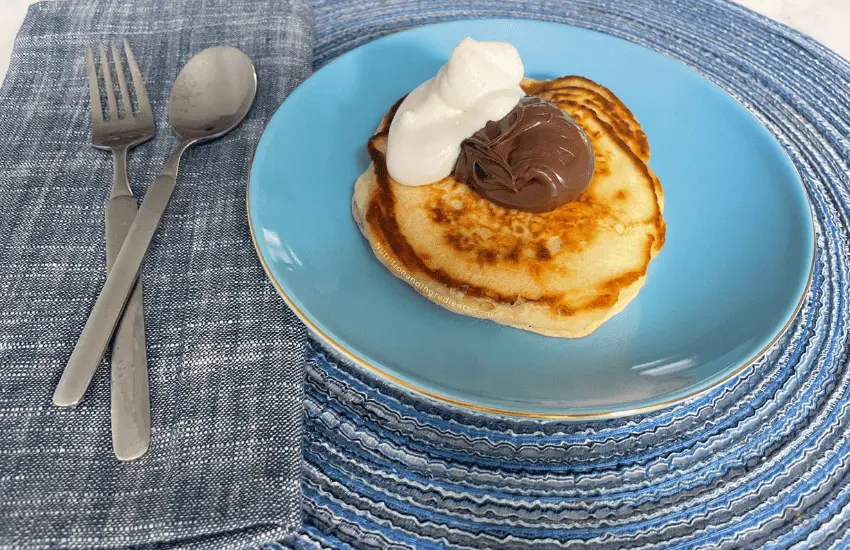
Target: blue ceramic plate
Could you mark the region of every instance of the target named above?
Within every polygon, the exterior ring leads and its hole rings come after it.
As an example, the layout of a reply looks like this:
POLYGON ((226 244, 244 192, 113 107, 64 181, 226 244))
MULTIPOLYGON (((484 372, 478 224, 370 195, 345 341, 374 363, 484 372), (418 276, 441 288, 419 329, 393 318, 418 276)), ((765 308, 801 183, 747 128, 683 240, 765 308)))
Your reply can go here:
POLYGON ((436 399, 479 410, 533 417, 590 418, 627 414, 671 404, 720 383, 754 361, 779 336, 796 313, 810 281, 814 255, 813 226, 805 191, 793 166, 769 132, 746 109, 713 84, 672 59, 608 35, 557 24, 519 20, 475 20, 425 26, 385 37, 345 54, 316 73, 289 96, 269 124, 257 148, 248 188, 249 219, 258 252, 270 278, 291 307, 328 345, 376 375, 436 399), (446 60, 453 46, 464 37, 512 42, 519 49, 528 75, 540 79, 571 74, 586 76, 612 89, 632 110, 646 132, 652 151, 651 165, 665 187, 667 243, 650 267, 645 287, 627 309, 587 337, 575 340, 555 339, 451 313, 424 299, 380 265, 352 220, 350 205, 354 181, 368 166, 365 144, 392 103, 434 74, 446 60))

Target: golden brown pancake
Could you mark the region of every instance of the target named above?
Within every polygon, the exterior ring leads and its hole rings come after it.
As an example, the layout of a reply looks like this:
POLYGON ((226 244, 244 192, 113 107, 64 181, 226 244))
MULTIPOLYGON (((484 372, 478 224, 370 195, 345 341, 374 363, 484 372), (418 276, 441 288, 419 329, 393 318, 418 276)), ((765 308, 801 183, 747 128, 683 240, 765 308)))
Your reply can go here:
POLYGON ((658 180, 645 164, 650 152, 645 136, 630 111, 608 90, 584 78, 567 77, 543 82, 523 80, 525 92, 547 98, 574 118, 589 136, 594 149, 595 171, 589 186, 579 199, 549 212, 531 213, 497 206, 451 176, 430 185, 415 187, 398 184, 388 176, 385 157, 388 128, 399 102, 390 111, 367 146, 373 163, 356 183, 352 209, 355 220, 381 263, 427 298, 454 312, 486 319, 551 336, 578 337, 589 334, 628 304, 642 287, 650 261, 664 244, 665 230, 660 204, 663 198, 658 180))

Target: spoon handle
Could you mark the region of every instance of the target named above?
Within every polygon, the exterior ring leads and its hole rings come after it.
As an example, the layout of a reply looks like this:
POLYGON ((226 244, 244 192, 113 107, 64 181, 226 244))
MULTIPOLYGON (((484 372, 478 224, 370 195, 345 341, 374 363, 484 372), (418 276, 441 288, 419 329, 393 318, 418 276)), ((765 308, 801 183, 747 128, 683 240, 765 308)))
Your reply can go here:
POLYGON ((176 169, 173 174, 166 173, 157 177, 149 187, 122 247, 112 267, 54 392, 53 403, 58 406, 74 406, 81 400, 107 347, 130 295, 149 246, 172 195, 176 182, 176 169))

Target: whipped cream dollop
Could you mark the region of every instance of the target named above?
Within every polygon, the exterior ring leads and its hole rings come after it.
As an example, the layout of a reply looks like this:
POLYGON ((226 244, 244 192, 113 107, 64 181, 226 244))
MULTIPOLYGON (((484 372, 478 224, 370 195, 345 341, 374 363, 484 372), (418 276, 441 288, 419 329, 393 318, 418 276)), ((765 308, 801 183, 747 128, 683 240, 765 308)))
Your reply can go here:
POLYGON ((414 89, 399 106, 389 130, 386 160, 390 176, 399 183, 414 186, 425 185, 438 181, 451 174, 460 154, 462 142, 484 126, 489 120, 498 121, 507 115, 525 94, 519 86, 524 74, 524 67, 515 46, 505 42, 479 41, 465 38, 454 48, 448 61, 435 76, 414 89))

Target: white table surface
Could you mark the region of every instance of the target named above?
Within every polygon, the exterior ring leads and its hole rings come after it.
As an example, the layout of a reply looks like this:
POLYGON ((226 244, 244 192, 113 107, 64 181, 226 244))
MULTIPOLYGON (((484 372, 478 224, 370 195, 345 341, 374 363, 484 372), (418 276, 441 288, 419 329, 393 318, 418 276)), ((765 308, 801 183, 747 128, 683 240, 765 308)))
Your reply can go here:
MULTIPOLYGON (((735 0, 746 6, 808 34, 846 58, 850 60, 850 0, 735 0)), ((27 7, 36 0, 0 0, 0 82, 6 74, 15 36, 25 16, 27 7)))

